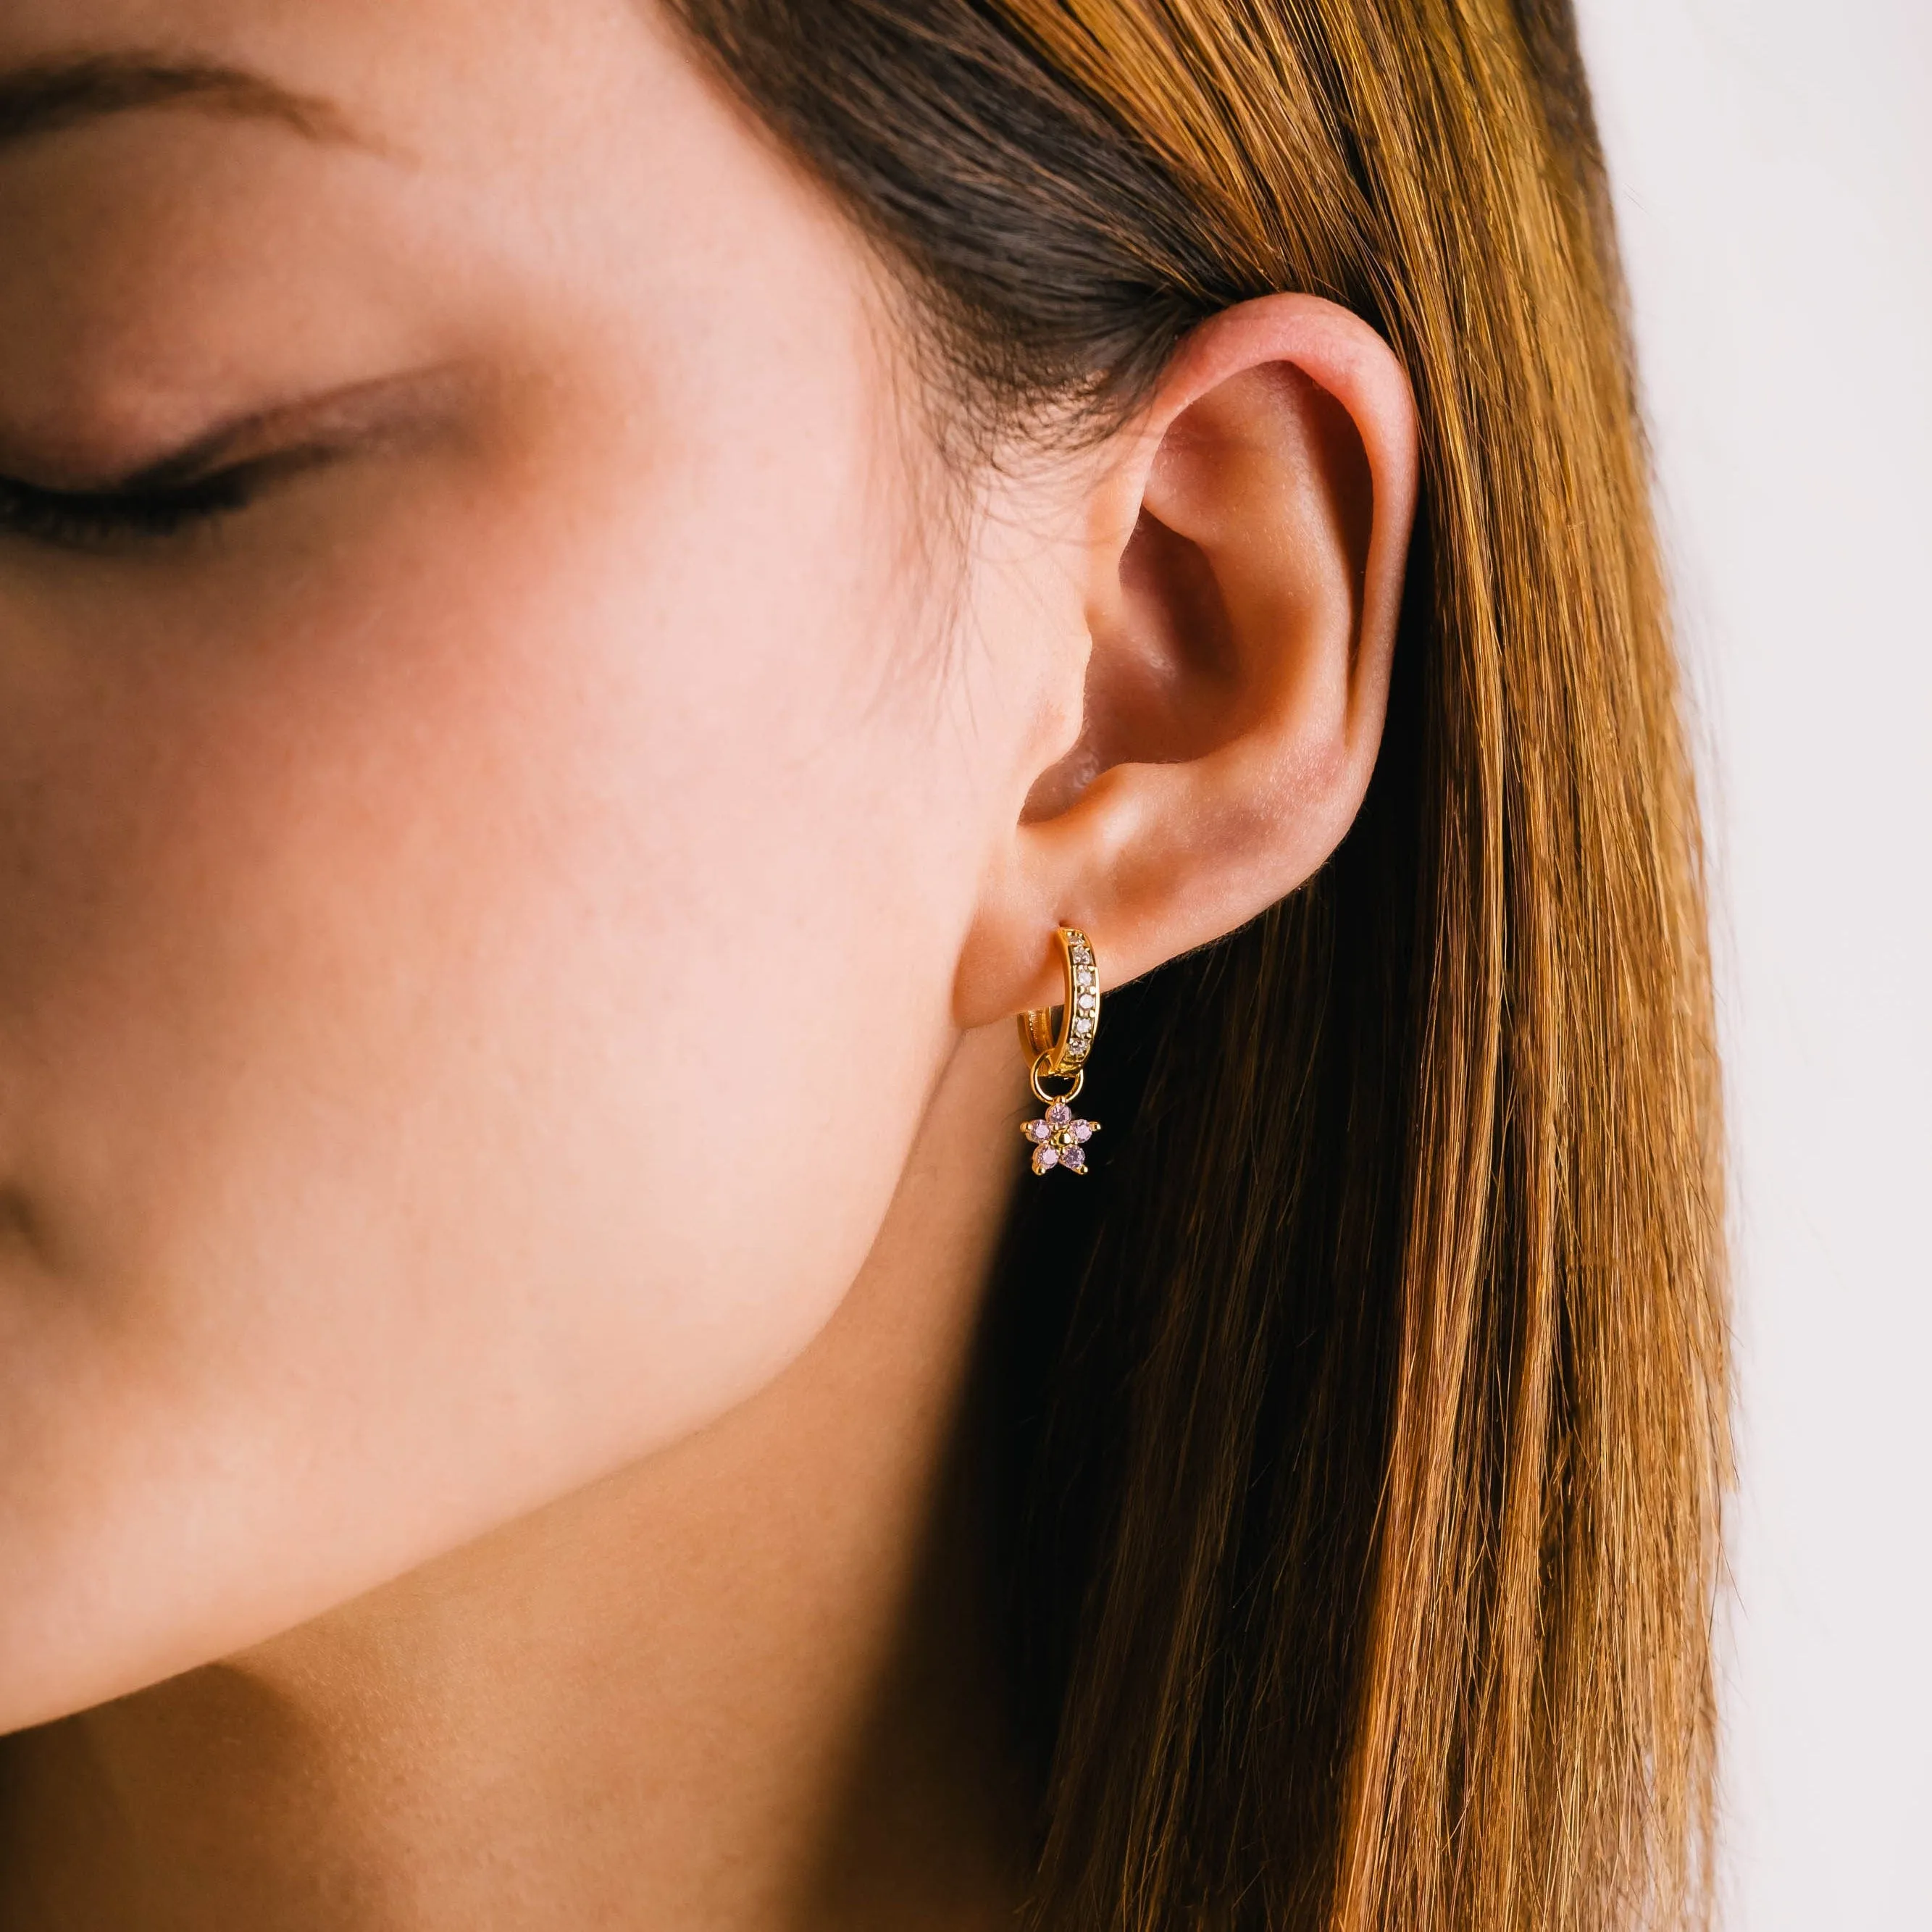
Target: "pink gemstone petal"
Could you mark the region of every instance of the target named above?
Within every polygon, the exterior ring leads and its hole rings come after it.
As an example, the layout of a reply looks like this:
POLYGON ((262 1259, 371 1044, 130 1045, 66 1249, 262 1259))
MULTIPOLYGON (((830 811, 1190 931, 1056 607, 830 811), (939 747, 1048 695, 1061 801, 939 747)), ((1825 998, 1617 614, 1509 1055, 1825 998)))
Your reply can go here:
POLYGON ((1064 1102, 1056 1102, 1048 1108, 1046 1119, 1055 1126, 1064 1124, 1072 1118, 1070 1108, 1064 1102))
POLYGON ((1076 1145, 1064 1149, 1059 1156, 1061 1164, 1070 1171, 1084 1173, 1086 1165, 1083 1150, 1079 1146, 1076 1145))
POLYGON ((1028 1138, 1036 1142, 1045 1142, 1053 1131, 1050 1125, 1046 1120, 1032 1120, 1023 1124, 1022 1130, 1028 1138))
POLYGON ((1037 1174, 1042 1174, 1060 1162, 1060 1155, 1052 1147, 1036 1146, 1032 1157, 1033 1169, 1037 1174))
POLYGON ((1095 1124, 1083 1119, 1073 1121, 1071 1130, 1073 1138, 1078 1142, 1084 1143, 1088 1141, 1095 1130, 1095 1124))

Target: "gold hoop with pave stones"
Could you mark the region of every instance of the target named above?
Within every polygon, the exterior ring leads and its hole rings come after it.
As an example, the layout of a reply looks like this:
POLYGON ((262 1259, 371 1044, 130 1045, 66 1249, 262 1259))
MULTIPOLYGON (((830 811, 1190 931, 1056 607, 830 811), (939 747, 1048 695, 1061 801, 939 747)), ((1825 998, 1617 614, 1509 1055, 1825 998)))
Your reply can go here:
POLYGON ((1087 1172, 1084 1149, 1100 1124, 1073 1118, 1071 1105, 1084 1085, 1084 1068, 1097 1028, 1100 1001, 1098 968, 1090 940, 1078 928, 1064 926, 1056 928, 1064 970, 1064 1003, 1057 1009, 1029 1010, 1018 1019, 1022 1045, 1031 1059, 1030 1085, 1046 1111, 1045 1118, 1023 1124, 1021 1132, 1033 1145, 1032 1166, 1037 1174, 1059 1166, 1078 1174, 1087 1172), (1066 1082, 1064 1091, 1050 1093, 1042 1083, 1047 1080, 1066 1082))
POLYGON ((1023 1047, 1035 1060, 1038 1072, 1057 1079, 1076 1076, 1084 1069, 1097 1028, 1100 1005, 1099 974, 1092 945, 1083 932, 1061 926, 1054 934, 1061 952, 1065 988, 1064 1004, 1056 1009, 1029 1010, 1018 1020, 1023 1047))

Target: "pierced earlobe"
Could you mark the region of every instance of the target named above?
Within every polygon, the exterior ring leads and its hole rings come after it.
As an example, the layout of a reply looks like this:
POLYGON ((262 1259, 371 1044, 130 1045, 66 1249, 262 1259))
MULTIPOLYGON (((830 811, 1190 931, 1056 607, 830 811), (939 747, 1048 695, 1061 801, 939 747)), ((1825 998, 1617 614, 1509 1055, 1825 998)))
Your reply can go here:
POLYGON ((1084 1148, 1100 1123, 1075 1118, 1071 1108, 1084 1084, 1085 1064, 1097 1029, 1100 1006, 1099 973, 1090 942, 1080 930, 1061 926, 1055 932, 1061 953, 1066 988, 1064 1004, 1058 1009, 1030 1010, 1018 1022, 1022 1046, 1031 1058, 1030 1080, 1033 1092, 1046 1110, 1042 1118, 1024 1123, 1021 1131, 1033 1146, 1031 1166, 1038 1175, 1058 1166, 1081 1174, 1088 1172, 1084 1148), (1068 1083, 1058 1094, 1048 1090, 1045 1081, 1068 1083))

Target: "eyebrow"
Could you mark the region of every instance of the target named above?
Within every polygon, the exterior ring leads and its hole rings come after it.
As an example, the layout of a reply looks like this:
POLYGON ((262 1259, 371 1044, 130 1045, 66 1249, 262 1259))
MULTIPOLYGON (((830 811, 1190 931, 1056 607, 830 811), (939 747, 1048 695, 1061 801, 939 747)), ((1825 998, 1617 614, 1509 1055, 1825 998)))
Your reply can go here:
POLYGON ((338 108, 326 100, 290 90, 256 73, 221 64, 136 53, 100 53, 52 58, 0 73, 0 150, 41 136, 129 112, 182 106, 232 118, 278 124, 314 141, 366 146, 338 108))

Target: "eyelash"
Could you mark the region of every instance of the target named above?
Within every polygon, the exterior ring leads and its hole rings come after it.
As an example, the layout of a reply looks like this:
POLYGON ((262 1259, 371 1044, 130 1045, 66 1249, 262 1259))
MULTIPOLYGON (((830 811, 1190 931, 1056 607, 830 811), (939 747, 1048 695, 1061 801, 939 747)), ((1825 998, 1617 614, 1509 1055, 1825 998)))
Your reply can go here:
POLYGON ((132 543, 160 542, 206 527, 248 507, 266 482, 266 465, 249 463, 176 486, 72 493, 51 490, 11 479, 0 478, 0 531, 54 548, 86 550, 109 548, 132 543))

